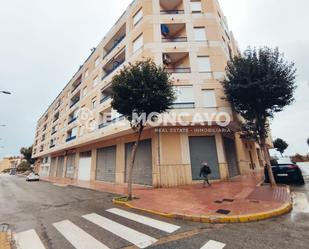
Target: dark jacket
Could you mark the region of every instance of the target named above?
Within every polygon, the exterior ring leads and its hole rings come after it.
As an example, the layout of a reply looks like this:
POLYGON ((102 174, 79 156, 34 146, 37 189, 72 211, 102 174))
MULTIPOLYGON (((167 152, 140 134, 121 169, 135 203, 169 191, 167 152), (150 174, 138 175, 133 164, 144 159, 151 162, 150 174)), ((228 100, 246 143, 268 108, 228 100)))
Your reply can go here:
POLYGON ((209 166, 207 165, 205 165, 201 168, 200 173, 200 177, 202 177, 203 175, 203 177, 207 176, 211 174, 211 170, 209 166))

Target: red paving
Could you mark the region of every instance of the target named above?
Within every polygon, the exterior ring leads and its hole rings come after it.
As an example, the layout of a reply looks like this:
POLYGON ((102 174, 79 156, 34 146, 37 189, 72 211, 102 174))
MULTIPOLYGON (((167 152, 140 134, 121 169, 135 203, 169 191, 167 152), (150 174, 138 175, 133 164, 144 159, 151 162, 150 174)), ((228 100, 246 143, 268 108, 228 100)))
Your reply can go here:
MULTIPOLYGON (((144 187, 134 186, 134 195, 139 198, 130 203, 135 207, 141 209, 148 209, 156 212, 183 215, 199 216, 216 215, 216 211, 220 209, 229 210, 229 215, 244 215, 270 211, 278 208, 290 201, 290 195, 286 187, 280 187, 272 188, 269 186, 257 186, 263 179, 263 172, 258 173, 251 173, 247 175, 234 178, 232 180, 214 183, 209 187, 204 188, 201 184, 197 184, 182 186, 175 188, 167 188, 155 189, 144 187)), ((54 178, 43 178, 43 179, 60 184, 65 184, 88 188, 97 190, 122 194, 126 194, 127 188, 125 185, 119 185, 106 183, 88 182, 73 180, 54 178)))

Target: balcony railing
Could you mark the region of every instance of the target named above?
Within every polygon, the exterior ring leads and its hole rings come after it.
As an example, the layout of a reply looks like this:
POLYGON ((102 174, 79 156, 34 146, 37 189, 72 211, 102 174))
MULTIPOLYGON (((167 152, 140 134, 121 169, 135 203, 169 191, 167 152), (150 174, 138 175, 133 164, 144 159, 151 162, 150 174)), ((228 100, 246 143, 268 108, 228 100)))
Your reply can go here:
POLYGON ((161 10, 160 12, 162 15, 169 14, 184 14, 184 10, 161 10))
POLYGON ((106 53, 103 57, 103 59, 107 57, 114 49, 116 46, 120 44, 122 40, 127 36, 125 35, 122 36, 118 39, 116 39, 114 45, 107 51, 106 52, 106 53))
POLYGON ((114 71, 122 65, 125 61, 126 60, 123 60, 119 62, 119 64, 112 69, 106 72, 107 73, 103 76, 102 76, 101 80, 103 80, 114 71))
POLYGON ((182 68, 176 67, 178 68, 166 68, 166 71, 169 73, 191 73, 191 68, 182 68))
POLYGON ((188 41, 187 37, 174 37, 170 38, 162 38, 162 42, 186 42, 188 41))
POLYGON ((109 121, 107 121, 99 125, 98 128, 101 129, 106 127, 112 124, 114 124, 125 119, 125 116, 121 116, 119 117, 109 121))
POLYGON ((78 117, 73 117, 75 118, 70 118, 72 119, 68 121, 68 125, 69 125, 78 119, 76 118, 78 117))
POLYGON ((106 96, 102 98, 101 98, 100 103, 101 105, 104 101, 105 102, 113 97, 109 96, 106 96))
POLYGON ((172 104, 171 109, 194 109, 195 107, 195 103, 193 102, 184 102, 182 103, 173 103, 173 106, 172 104))
POLYGON ((80 98, 79 98, 73 102, 72 103, 70 106, 70 108, 71 108, 80 101, 80 98))
POLYGON ((68 138, 67 137, 66 142, 69 142, 76 139, 76 136, 72 136, 68 138))

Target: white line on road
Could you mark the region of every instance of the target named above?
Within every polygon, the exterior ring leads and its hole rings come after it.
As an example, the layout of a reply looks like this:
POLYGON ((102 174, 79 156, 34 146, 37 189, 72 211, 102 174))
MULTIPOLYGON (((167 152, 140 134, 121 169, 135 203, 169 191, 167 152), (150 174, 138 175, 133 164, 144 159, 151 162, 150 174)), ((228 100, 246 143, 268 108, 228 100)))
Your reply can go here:
POLYGON ((175 225, 157 220, 144 216, 129 212, 116 208, 106 210, 109 212, 136 222, 155 228, 163 231, 168 233, 172 233, 179 229, 180 227, 175 225))
POLYGON ((82 217, 93 223, 114 234, 126 240, 140 248, 145 248, 157 242, 157 240, 156 239, 144 234, 125 226, 113 221, 94 213, 92 214, 85 215, 82 217))
POLYGON ((309 213, 309 204, 308 199, 305 193, 298 192, 294 192, 293 195, 294 205, 293 210, 294 212, 309 213))
POLYGON ((35 230, 32 229, 30 230, 16 234, 15 235, 16 244, 17 248, 22 249, 45 249, 45 248, 42 242, 37 234, 35 230))
MULTIPOLYGON (((67 220, 62 221, 57 223, 52 224, 76 249, 86 249, 90 248, 101 249, 110 249, 80 228, 68 220, 67 220)), ((32 247, 32 249, 36 248, 32 247)))
POLYGON ((226 245, 226 244, 212 240, 208 241, 201 249, 223 249, 226 245))

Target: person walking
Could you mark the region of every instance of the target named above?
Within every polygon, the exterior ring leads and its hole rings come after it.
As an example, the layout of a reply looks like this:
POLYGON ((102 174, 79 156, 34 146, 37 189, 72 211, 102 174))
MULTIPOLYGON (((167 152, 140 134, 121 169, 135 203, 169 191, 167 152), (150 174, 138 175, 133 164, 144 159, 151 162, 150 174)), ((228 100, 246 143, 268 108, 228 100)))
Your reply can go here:
POLYGON ((203 177, 204 179, 204 180, 203 184, 204 188, 207 182, 208 186, 212 186, 211 185, 209 181, 208 177, 211 173, 211 170, 207 162, 203 162, 202 165, 200 172, 200 177, 203 177))

